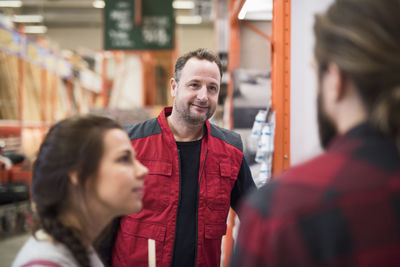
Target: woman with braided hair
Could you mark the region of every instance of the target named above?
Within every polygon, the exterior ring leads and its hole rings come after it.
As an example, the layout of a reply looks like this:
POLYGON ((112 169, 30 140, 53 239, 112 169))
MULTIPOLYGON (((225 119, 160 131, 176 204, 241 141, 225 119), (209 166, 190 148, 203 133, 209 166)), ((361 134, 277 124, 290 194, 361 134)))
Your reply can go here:
POLYGON ((115 217, 140 211, 142 207, 142 197, 143 179, 149 171, 136 158, 128 137, 123 128, 116 122, 109 118, 92 115, 87 115, 63 120, 52 127, 46 136, 40 148, 33 170, 32 195, 36 219, 34 235, 26 243, 17 256, 12 266, 17 267, 39 266, 68 267, 104 266, 92 247, 93 241, 110 222, 115 217))

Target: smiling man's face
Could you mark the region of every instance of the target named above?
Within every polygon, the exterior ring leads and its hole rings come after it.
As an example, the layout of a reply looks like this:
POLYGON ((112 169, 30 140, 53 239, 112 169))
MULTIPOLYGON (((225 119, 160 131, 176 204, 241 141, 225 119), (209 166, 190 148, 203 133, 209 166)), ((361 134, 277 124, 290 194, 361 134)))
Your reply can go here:
POLYGON ((174 109, 180 117, 190 124, 199 124, 203 123, 213 115, 216 109, 220 87, 220 80, 221 78, 219 69, 216 63, 205 60, 201 60, 196 58, 190 58, 186 63, 182 70, 178 81, 172 78, 171 83, 172 94, 174 97, 174 109))

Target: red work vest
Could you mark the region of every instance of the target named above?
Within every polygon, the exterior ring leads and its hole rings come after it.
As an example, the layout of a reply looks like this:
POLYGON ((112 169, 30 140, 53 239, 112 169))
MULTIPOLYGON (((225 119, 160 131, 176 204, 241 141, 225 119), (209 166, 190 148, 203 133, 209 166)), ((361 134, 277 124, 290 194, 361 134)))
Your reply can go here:
MULTIPOLYGON (((156 261, 157 267, 171 265, 172 260, 179 195, 179 157, 176 142, 167 122, 166 118, 173 109, 169 107, 164 109, 158 117, 139 124, 128 126, 127 130, 139 161, 143 163, 149 170, 149 174, 145 179, 144 184, 143 210, 137 214, 128 215, 122 218, 119 230, 113 250, 113 267, 148 266, 148 239, 154 239, 156 246, 156 261)), ((207 132, 202 141, 199 170, 199 192, 197 220, 197 243, 196 266, 220 266, 221 240, 226 231, 226 222, 229 209, 231 192, 241 166, 243 156, 241 139, 239 135, 231 131, 223 129, 211 124, 207 121, 205 125, 207 132)))

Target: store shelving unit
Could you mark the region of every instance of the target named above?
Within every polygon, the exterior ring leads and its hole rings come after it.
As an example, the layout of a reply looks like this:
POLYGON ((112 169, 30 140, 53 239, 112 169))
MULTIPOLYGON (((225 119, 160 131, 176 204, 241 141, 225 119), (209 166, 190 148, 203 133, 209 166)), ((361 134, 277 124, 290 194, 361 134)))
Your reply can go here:
POLYGON ((32 159, 41 141, 51 124, 58 120, 74 114, 80 114, 88 112, 98 101, 95 99, 101 97, 101 94, 85 87, 80 80, 74 77, 73 72, 78 70, 68 61, 62 58, 54 51, 35 41, 31 40, 16 30, 0 25, 0 74, 1 78, 0 89, 0 138, 6 141, 6 149, 20 151, 32 159))
POLYGON ((273 173, 276 174, 288 168, 290 164, 290 66, 291 22, 291 0, 274 0, 273 5, 272 38, 272 61, 271 76, 272 98, 272 109, 276 111, 276 122, 273 163, 273 173))
MULTIPOLYGON (((291 9, 291 0, 273 0, 272 36, 268 36, 248 22, 243 22, 246 27, 256 32, 271 43, 271 55, 272 59, 271 74, 272 108, 275 112, 276 118, 275 134, 273 160, 273 168, 272 170, 274 174, 281 172, 289 167, 290 161, 290 61, 291 9)), ((230 14, 229 29, 229 46, 228 71, 232 77, 234 69, 240 67, 240 36, 238 14, 245 1, 243 0, 229 0, 229 10, 230 14)), ((228 226, 223 248, 223 266, 229 266, 229 262, 233 246, 232 230, 235 224, 235 219, 236 215, 231 209, 228 219, 228 226)), ((230 103, 230 114, 232 114, 233 107, 232 103, 233 83, 232 78, 228 86, 228 95, 227 99, 230 103)), ((230 122, 231 129, 233 126, 233 120, 231 117, 230 122)))

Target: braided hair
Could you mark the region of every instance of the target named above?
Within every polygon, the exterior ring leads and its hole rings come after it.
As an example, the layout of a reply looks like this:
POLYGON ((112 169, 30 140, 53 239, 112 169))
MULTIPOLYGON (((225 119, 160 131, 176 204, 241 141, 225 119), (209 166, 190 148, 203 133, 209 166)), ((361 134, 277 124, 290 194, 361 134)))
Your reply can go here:
POLYGON ((76 203, 75 194, 85 196, 85 182, 96 175, 103 152, 103 136, 106 131, 112 129, 123 129, 120 124, 109 118, 93 115, 71 117, 61 121, 53 126, 47 134, 41 146, 36 160, 33 167, 32 196, 34 202, 36 220, 34 230, 43 229, 55 240, 65 245, 81 267, 90 266, 87 248, 82 241, 84 235, 84 229, 77 229, 65 224, 60 218, 67 210, 72 213, 78 218, 82 208, 86 203, 76 203), (70 175, 72 171, 77 173, 78 186, 72 186, 70 175))
POLYGON ((71 227, 67 227, 56 218, 46 217, 42 217, 41 222, 42 228, 48 233, 57 241, 63 244, 67 247, 81 267, 90 267, 90 262, 88 256, 87 250, 81 241, 76 235, 71 227))

